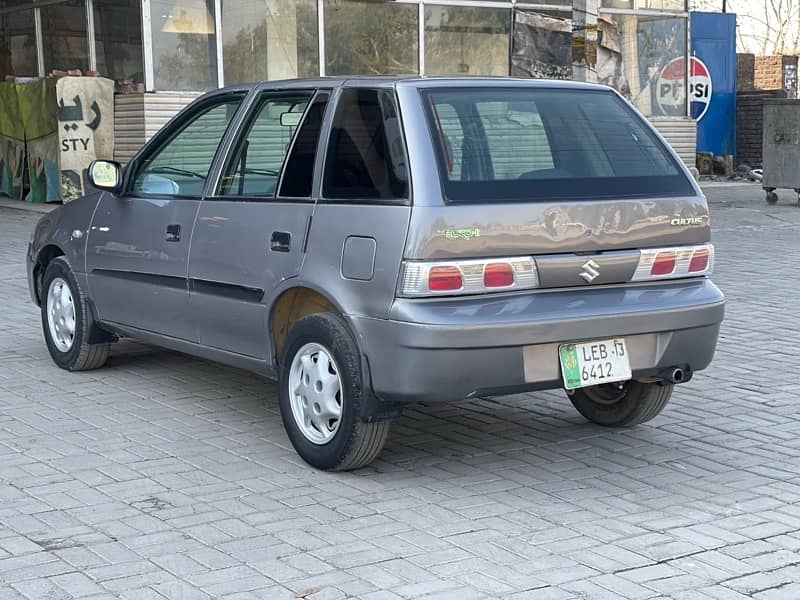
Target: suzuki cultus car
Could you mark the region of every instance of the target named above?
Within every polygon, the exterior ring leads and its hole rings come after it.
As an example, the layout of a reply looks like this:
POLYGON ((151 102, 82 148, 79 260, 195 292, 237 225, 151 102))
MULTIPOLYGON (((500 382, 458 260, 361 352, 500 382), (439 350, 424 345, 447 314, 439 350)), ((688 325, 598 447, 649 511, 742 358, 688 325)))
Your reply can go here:
POLYGON ((181 112, 124 167, 110 161, 95 161, 87 174, 96 191, 45 215, 35 229, 28 253, 28 277, 33 300, 40 305, 45 339, 54 362, 66 370, 102 367, 115 340, 124 336, 249 370, 278 380, 282 417, 291 442, 306 462, 325 470, 355 469, 371 462, 383 447, 391 424, 408 402, 444 402, 560 387, 585 419, 604 426, 627 427, 651 420, 666 406, 674 387, 711 363, 723 317, 724 297, 709 279, 714 263, 706 199, 680 160, 642 116, 616 92, 598 85, 514 79, 341 78, 275 82, 231 87, 204 95, 181 112))

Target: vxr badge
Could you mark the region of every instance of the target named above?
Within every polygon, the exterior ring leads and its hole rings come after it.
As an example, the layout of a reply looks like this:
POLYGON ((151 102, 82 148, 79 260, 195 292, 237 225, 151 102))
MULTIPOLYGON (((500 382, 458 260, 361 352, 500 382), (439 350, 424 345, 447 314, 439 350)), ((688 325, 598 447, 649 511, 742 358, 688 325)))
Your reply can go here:
POLYGON ((591 283, 600 275, 599 266, 594 260, 591 259, 582 265, 583 271, 578 275, 582 278, 588 283, 591 283))

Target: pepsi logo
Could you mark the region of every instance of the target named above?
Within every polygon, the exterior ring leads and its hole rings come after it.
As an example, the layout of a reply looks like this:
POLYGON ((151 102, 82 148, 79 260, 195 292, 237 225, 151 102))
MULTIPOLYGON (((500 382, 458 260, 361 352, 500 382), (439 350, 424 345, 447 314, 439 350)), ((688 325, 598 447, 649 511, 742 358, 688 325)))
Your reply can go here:
MULTIPOLYGON (((686 73, 684 58, 680 57, 669 62, 662 70, 656 83, 656 100, 663 114, 675 116, 685 115, 685 100, 684 89, 686 73)), ((689 87, 689 96, 691 117, 699 121, 707 113, 711 100, 713 89, 710 73, 706 65, 699 58, 692 56, 690 60, 689 87)))

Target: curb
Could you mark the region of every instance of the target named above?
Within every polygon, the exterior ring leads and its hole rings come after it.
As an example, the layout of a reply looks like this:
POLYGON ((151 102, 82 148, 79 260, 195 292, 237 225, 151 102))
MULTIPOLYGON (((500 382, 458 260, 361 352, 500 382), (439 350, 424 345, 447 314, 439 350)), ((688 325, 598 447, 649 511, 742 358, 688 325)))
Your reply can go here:
POLYGON ((48 213, 63 204, 60 203, 32 203, 24 201, 11 199, 11 198, 0 197, 0 208, 6 208, 43 214, 48 213))

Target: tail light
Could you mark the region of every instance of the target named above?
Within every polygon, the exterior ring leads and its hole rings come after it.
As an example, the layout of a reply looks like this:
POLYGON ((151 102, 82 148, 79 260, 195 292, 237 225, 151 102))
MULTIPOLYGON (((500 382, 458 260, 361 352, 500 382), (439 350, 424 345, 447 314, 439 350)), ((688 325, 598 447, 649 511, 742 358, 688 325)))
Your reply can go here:
POLYGON ((398 295, 402 297, 416 297, 446 295, 461 295, 538 288, 538 277, 533 257, 513 257, 478 260, 448 261, 409 261, 404 263, 398 288, 398 295))
POLYGON ((710 275, 713 269, 714 255, 714 247, 711 243, 698 246, 691 246, 671 248, 649 249, 641 251, 638 266, 631 281, 639 281, 678 278, 693 276, 710 275))

